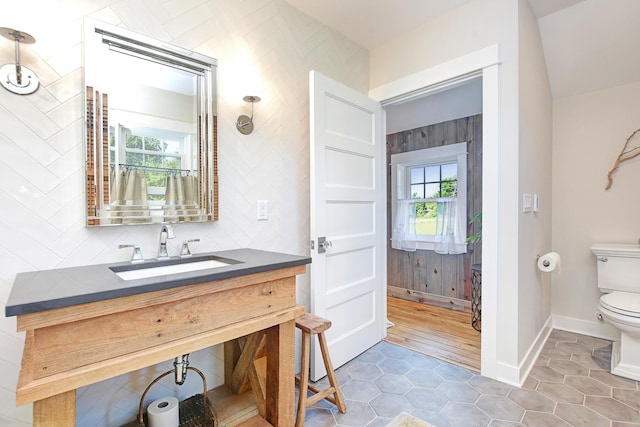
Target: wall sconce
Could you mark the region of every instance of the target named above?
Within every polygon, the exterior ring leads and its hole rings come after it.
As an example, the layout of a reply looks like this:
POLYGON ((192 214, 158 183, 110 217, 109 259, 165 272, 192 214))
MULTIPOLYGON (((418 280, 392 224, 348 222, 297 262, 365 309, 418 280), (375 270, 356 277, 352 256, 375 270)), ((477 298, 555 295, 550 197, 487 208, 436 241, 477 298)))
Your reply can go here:
POLYGON ((253 119, 253 103, 258 102, 262 99, 257 96, 246 96, 242 99, 246 102, 251 102, 251 117, 244 115, 239 116, 236 122, 236 127, 241 134, 245 135, 251 134, 254 128, 253 119))
POLYGON ((20 64, 19 53, 19 44, 22 43, 30 44, 35 43, 35 38, 29 34, 9 28, 4 27, 0 27, 0 34, 6 38, 15 42, 15 64, 6 64, 0 68, 0 84, 10 91, 17 94, 23 95, 30 94, 36 91, 39 85, 38 79, 34 72, 20 64))

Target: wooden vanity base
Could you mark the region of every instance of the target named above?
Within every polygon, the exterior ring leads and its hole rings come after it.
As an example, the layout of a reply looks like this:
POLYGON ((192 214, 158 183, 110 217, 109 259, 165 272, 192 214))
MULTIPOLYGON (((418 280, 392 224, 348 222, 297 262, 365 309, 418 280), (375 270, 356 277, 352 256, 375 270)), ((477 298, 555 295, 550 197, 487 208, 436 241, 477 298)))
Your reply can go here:
POLYGON ((76 421, 75 413, 76 395, 76 391, 73 390, 34 402, 33 409, 33 426, 74 426, 76 421))
MULTIPOLYGON (((264 398, 264 420, 274 426, 292 426, 294 422, 294 348, 295 318, 305 313, 305 306, 297 305, 295 294, 296 275, 305 273, 306 266, 302 265, 204 283, 18 316, 18 329, 27 332, 16 397, 17 405, 34 402, 33 426, 75 426, 75 389, 168 360, 181 355, 263 331, 266 362, 264 390, 259 391, 264 398)), ((225 351, 225 371, 239 363, 243 353, 225 351)), ((242 422, 257 426, 253 415, 242 422)))

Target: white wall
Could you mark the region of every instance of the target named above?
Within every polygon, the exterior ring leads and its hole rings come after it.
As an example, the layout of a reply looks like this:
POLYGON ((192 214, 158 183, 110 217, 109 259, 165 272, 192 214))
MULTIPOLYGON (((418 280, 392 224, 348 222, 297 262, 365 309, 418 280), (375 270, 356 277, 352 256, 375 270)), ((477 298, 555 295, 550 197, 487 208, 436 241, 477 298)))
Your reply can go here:
MULTIPOLYGON (((214 224, 180 224, 175 227, 176 239, 169 242, 170 253, 176 253, 182 240, 199 236, 201 242, 193 245, 194 252, 246 247, 308 255, 309 196, 308 71, 313 68, 364 93, 368 88, 368 51, 297 11, 282 0, 207 0, 144 2, 137 0, 69 0, 61 2, 25 0, 2 7, 3 25, 31 33, 37 44, 21 46, 21 63, 35 71, 43 84, 35 94, 21 97, 0 88, 0 234, 0 302, 3 309, 17 272, 126 260, 130 253, 116 249, 119 243, 138 243, 147 258, 156 255, 159 227, 142 226, 90 229, 84 227, 84 160, 82 134, 83 117, 81 34, 83 16, 88 16, 216 57, 219 61, 219 103, 220 221, 214 224), (262 101, 255 106, 256 131, 250 136, 241 136, 233 126, 238 115, 249 113, 249 106, 241 100, 244 95, 261 95, 262 101), (257 199, 269 200, 270 214, 269 221, 255 221, 257 199)), ((156 366, 78 390, 78 426, 111 426, 133 420, 143 388, 158 374, 171 368, 171 362, 156 366)), ((16 332, 15 318, 0 318, 0 374, 4 379, 0 385, 0 425, 31 425, 31 404, 15 408, 15 392, 24 336, 16 332)), ((221 383, 220 347, 192 354, 191 363, 207 373, 207 382, 213 387, 221 383)), ((0 63, 13 62, 13 42, 0 37, 0 63)), ((299 302, 308 303, 308 276, 304 276, 298 281, 299 302)), ((189 396, 201 386, 194 376, 180 393, 189 396)), ((156 395, 173 392, 161 388, 156 395)))
MULTIPOLYGON (((605 190, 608 172, 612 167, 626 140, 640 125, 640 106, 637 101, 640 97, 640 82, 554 100, 553 113, 553 246, 562 256, 561 273, 553 276, 552 289, 554 324, 559 324, 562 328, 589 333, 596 336, 613 337, 613 331, 596 320, 595 315, 600 293, 597 288, 595 257, 590 250, 591 243, 602 242, 635 244, 640 236, 640 200, 638 186, 640 182, 640 158, 624 162, 613 176, 614 180, 611 189, 605 190)), ((630 146, 640 147, 640 137, 635 137, 630 146)))
POLYGON ((550 327, 551 305, 550 283, 553 275, 540 272, 536 266, 537 256, 553 250, 551 242, 552 184, 551 164, 552 144, 552 99, 537 21, 526 0, 520 0, 519 17, 519 104, 520 118, 519 170, 518 174, 520 204, 523 194, 535 194, 539 196, 540 210, 535 213, 525 213, 519 208, 519 222, 518 241, 519 245, 518 300, 516 315, 518 319, 518 359, 525 368, 521 373, 523 381, 528 368, 533 364, 537 355, 536 350, 543 344, 550 327))
POLYGON ((497 153, 495 158, 485 159, 488 164, 497 166, 500 178, 498 188, 488 188, 483 197, 497 201, 496 206, 489 206, 496 215, 484 215, 483 242, 497 245, 497 256, 491 258, 490 251, 483 251, 483 265, 497 271, 496 277, 483 276, 483 289, 492 291, 482 294, 489 307, 495 307, 496 313, 482 312, 495 318, 494 331, 483 330, 483 374, 516 384, 521 383, 531 361, 527 357, 550 313, 550 303, 535 269, 535 252, 550 245, 550 210, 528 221, 520 215, 521 190, 538 191, 549 201, 550 177, 537 176, 537 168, 528 166, 526 155, 533 155, 550 172, 550 96, 536 22, 526 1, 476 0, 371 51, 371 86, 375 88, 437 66, 489 46, 498 45, 500 49, 499 124, 499 138, 482 141, 486 152, 497 153), (521 67, 528 68, 521 75, 521 67), (523 226, 526 231, 519 237, 523 226))
POLYGON ((386 112, 386 131, 387 135, 460 118, 472 116, 482 113, 482 78, 476 78, 459 86, 411 101, 384 108, 386 112))
POLYGON ((407 32, 390 41, 372 49, 371 54, 370 87, 374 88, 459 57, 497 43, 502 43, 504 62, 510 67, 517 64, 509 64, 509 52, 517 47, 517 19, 516 14, 517 2, 501 0, 475 0, 422 26, 407 32))

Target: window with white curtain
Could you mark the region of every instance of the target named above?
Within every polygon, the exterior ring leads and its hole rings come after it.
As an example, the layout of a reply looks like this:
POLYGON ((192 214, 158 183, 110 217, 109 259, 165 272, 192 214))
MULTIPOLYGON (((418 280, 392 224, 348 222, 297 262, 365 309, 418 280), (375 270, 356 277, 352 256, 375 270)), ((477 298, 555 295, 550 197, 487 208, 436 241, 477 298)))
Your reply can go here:
POLYGON ((467 142, 459 143, 391 155, 392 244, 393 248, 407 251, 422 250, 432 250, 442 254, 457 254, 466 252, 466 220, 467 142))

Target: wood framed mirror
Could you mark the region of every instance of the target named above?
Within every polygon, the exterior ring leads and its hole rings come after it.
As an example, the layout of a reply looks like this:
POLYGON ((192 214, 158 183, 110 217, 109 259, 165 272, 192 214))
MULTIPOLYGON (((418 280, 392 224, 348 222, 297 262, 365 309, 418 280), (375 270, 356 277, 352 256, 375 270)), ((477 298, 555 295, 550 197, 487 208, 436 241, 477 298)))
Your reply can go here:
POLYGON ((218 218, 216 76, 217 60, 210 57, 111 25, 86 18, 84 24, 84 47, 87 226, 214 221, 218 218))

